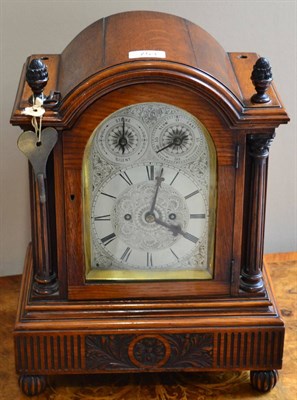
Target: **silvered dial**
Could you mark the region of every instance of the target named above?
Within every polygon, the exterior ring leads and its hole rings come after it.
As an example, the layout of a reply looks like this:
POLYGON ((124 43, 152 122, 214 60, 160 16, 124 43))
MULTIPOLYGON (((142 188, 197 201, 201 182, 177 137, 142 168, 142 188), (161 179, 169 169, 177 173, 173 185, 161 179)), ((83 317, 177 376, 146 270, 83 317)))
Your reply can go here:
POLYGON ((184 172, 178 169, 160 164, 143 164, 120 171, 115 174, 99 188, 95 196, 92 211, 92 226, 95 237, 96 248, 101 256, 101 263, 97 261, 98 265, 104 268, 102 264, 102 253, 113 265, 136 268, 188 268, 193 267, 191 259, 204 237, 206 224, 208 218, 206 202, 198 185, 184 172))
POLYGON ((103 158, 108 161, 115 164, 124 164, 134 162, 143 156, 147 149, 148 141, 147 132, 141 121, 131 116, 128 116, 123 113, 119 113, 118 116, 113 116, 106 119, 99 127, 100 134, 96 135, 94 144, 103 158))
POLYGON ((156 125, 152 132, 152 145, 159 158, 165 162, 184 163, 188 163, 194 161, 201 149, 201 128, 195 119, 187 113, 180 111, 172 115, 170 114, 163 117, 156 125))
POLYGON ((90 140, 87 176, 88 190, 83 191, 88 195, 86 203, 89 208, 85 231, 90 233, 86 248, 90 250, 88 257, 90 269, 111 271, 110 276, 116 276, 116 271, 149 271, 160 272, 185 270, 200 271, 209 269, 209 247, 210 227, 214 227, 213 218, 214 214, 209 204, 211 180, 209 148, 205 129, 199 121, 190 114, 176 107, 161 103, 141 103, 117 110, 98 125, 90 140))

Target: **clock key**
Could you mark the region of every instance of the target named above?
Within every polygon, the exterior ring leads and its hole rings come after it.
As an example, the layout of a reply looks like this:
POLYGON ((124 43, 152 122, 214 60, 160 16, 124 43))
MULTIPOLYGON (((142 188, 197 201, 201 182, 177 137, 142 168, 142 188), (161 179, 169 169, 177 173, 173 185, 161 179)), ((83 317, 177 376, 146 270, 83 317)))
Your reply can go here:
POLYGON ((17 144, 20 151, 27 157, 33 168, 36 179, 38 183, 40 200, 42 202, 46 202, 45 195, 44 180, 46 177, 46 166, 49 154, 50 154, 56 143, 58 138, 58 133, 56 129, 49 127, 42 130, 40 139, 39 141, 36 132, 30 131, 24 131, 19 137, 17 144))

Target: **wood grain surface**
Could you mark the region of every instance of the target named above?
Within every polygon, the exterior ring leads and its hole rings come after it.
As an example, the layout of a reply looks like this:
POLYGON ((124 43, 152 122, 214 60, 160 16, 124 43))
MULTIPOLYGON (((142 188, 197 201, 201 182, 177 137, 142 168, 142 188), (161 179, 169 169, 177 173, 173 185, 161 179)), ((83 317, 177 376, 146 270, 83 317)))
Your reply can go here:
MULTIPOLYGON (((174 400, 225 400, 250 399, 261 398, 267 400, 295 400, 297 383, 296 372, 297 367, 296 346, 296 336, 297 320, 296 316, 297 302, 297 284, 296 280, 297 264, 297 253, 286 253, 284 254, 270 254, 265 257, 271 276, 280 312, 286 325, 285 349, 283 369, 279 371, 280 377, 278 384, 271 392, 264 395, 253 390, 249 384, 249 372, 198 373, 130 374, 112 374, 102 375, 51 377, 47 389, 43 394, 35 398, 39 400, 157 400, 169 399, 174 400)), ((0 304, 1 316, 0 337, 0 400, 23 400, 29 398, 20 392, 15 372, 14 361, 12 332, 14 324, 20 287, 21 276, 14 276, 0 278, 0 304)))

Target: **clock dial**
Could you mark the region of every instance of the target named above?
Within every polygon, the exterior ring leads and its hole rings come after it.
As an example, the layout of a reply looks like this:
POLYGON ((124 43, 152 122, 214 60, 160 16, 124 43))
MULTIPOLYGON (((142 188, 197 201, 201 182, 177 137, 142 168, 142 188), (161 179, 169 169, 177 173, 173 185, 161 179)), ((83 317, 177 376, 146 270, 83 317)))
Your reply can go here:
MULTIPOLYGON (((90 263, 89 269, 101 271, 131 271, 131 280, 140 271, 164 272, 169 271, 209 271, 212 257, 212 241, 214 221, 214 213, 210 205, 210 193, 214 173, 211 169, 211 161, 206 131, 197 119, 190 114, 178 108, 162 103, 141 103, 118 110, 103 121, 95 130, 90 140, 89 152, 85 157, 88 166, 84 172, 88 184, 86 205, 88 218, 85 231, 88 235, 87 245, 90 263)), ((162 279, 166 279, 164 273, 162 279)))
POLYGON ((96 246, 100 253, 104 253, 112 258, 113 264, 120 264, 124 267, 154 268, 175 267, 181 268, 183 264, 189 266, 191 256, 195 253, 195 250, 204 239, 205 227, 208 219, 207 214, 206 203, 201 190, 191 178, 180 170, 159 164, 154 165, 141 165, 117 172, 97 191, 92 208, 92 224, 94 232, 96 246))
POLYGON ((100 134, 96 136, 96 139, 94 144, 97 148, 101 156, 110 162, 117 164, 123 164, 137 161, 146 151, 148 140, 147 133, 142 123, 137 119, 131 116, 127 116, 124 112, 119 114, 116 116, 112 116, 104 121, 103 124, 98 127, 100 134))
POLYGON ((202 130, 197 121, 189 114, 181 111, 176 113, 173 115, 169 114, 160 119, 159 123, 157 124, 152 133, 152 145, 156 153, 160 159, 168 162, 181 163, 189 163, 197 158, 198 155, 203 147, 202 145, 202 130))

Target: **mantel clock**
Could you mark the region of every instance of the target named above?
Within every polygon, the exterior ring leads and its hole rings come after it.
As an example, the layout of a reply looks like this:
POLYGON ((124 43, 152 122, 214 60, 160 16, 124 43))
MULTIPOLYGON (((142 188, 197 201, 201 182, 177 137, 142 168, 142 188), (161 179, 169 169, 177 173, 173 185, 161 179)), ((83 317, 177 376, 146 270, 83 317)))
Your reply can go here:
POLYGON ((14 333, 17 371, 20 375, 20 385, 26 394, 38 394, 45 388, 45 376, 53 374, 87 374, 113 372, 134 372, 251 370, 251 384, 260 391, 268 391, 275 385, 282 362, 284 326, 276 307, 267 272, 263 266, 263 247, 268 155, 276 127, 289 120, 273 84, 269 61, 252 53, 226 53, 214 39, 199 27, 179 17, 153 12, 128 12, 101 19, 82 31, 60 55, 34 55, 28 58, 23 70, 10 123, 23 128, 17 147, 29 158, 32 235, 25 262, 18 315, 14 333))

